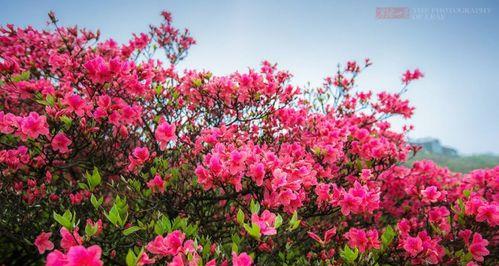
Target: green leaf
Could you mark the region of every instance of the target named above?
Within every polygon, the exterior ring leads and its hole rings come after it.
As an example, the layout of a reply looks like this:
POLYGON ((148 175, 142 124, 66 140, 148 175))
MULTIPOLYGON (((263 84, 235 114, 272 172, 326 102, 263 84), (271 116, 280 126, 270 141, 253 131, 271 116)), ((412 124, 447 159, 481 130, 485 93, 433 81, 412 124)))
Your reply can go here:
POLYGON ((473 259, 473 256, 471 252, 467 252, 461 259, 463 263, 467 263, 473 259))
POLYGON ((388 225, 385 230, 381 237, 382 243, 386 248, 393 240, 396 235, 396 233, 390 225, 388 225))
POLYGON ((261 235, 260 228, 257 224, 253 223, 251 227, 248 224, 244 224, 243 226, 250 236, 254 237, 252 238, 260 239, 261 235))
POLYGON ((66 128, 70 128, 72 124, 72 119, 66 116, 61 116, 60 119, 64 124, 66 128))
POLYGON ((240 244, 242 239, 240 238, 238 234, 236 234, 236 233, 232 235, 231 238, 232 242, 237 243, 235 244, 240 244))
POLYGON ((198 79, 193 79, 192 82, 193 86, 196 87, 196 88, 201 86, 202 84, 202 80, 198 79))
POLYGON ((75 215, 73 214, 68 210, 66 210, 63 215, 61 215, 57 214, 54 210, 53 214, 53 218, 60 224, 64 227, 71 231, 72 231, 75 225, 75 215))
POLYGON ((131 234, 140 230, 142 230, 142 228, 138 226, 132 226, 128 228, 124 230, 123 229, 123 233, 126 237, 127 236, 131 234))
POLYGON ((294 212, 291 219, 290 218, 288 230, 291 231, 292 231, 299 227, 301 220, 298 220, 298 216, 297 211, 294 211, 294 212))
POLYGON ((97 201, 97 199, 93 193, 91 196, 91 202, 95 209, 98 209, 101 205, 103 202, 103 197, 101 196, 97 201))
POLYGON ((159 95, 161 94, 163 90, 163 86, 160 84, 156 86, 155 89, 156 94, 159 95))
POLYGON ((283 219, 281 215, 279 213, 276 217, 275 221, 274 226, 276 229, 280 227, 282 225, 283 219))
POLYGON ((243 224, 244 222, 245 217, 244 212, 240 209, 239 208, 237 215, 237 221, 239 224, 243 224))
POLYGON ((471 191, 469 190, 465 190, 464 189, 463 194, 466 198, 469 198, 471 193, 471 191))
POLYGON ((100 174, 97 168, 95 166, 91 175, 87 172, 86 174, 87 182, 91 191, 93 191, 94 188, 100 184, 102 179, 100 174))
POLYGON ((162 235, 166 232, 168 232, 168 233, 172 231, 172 226, 171 221, 167 218, 169 217, 162 216, 156 223, 154 227, 154 230, 157 235, 162 235))
POLYGON ((87 190, 90 188, 86 185, 88 184, 83 183, 79 182, 81 183, 78 183, 78 186, 80 189, 87 190))
POLYGON ((27 80, 30 78, 30 71, 25 71, 20 74, 12 76, 11 80, 14 82, 26 81, 27 80))
POLYGON ((236 243, 232 243, 231 247, 232 251, 233 252, 238 253, 238 245, 236 243))
POLYGON ((126 265, 129 266, 136 266, 138 258, 135 254, 132 249, 129 249, 127 254, 126 257, 126 265))
POLYGON ((55 100, 53 96, 49 94, 49 95, 46 96, 46 101, 49 105, 53 107, 55 103, 55 100))
POLYGON ((91 236, 95 235, 98 230, 98 226, 97 224, 93 225, 93 226, 87 223, 85 227, 85 233, 87 237, 91 237, 91 236))
POLYGON ((256 202, 252 199, 250 203, 250 209, 251 213, 255 213, 258 214, 260 209, 260 206, 258 202, 256 202))
POLYGON ((352 263, 357 259, 358 255, 359 252, 357 248, 356 248, 353 250, 347 245, 346 244, 344 249, 340 251, 340 256, 348 262, 352 263))
POLYGON ((104 214, 106 217, 113 225, 122 227, 125 225, 127 218, 127 214, 125 215, 120 214, 120 208, 117 202, 115 202, 115 203, 109 212, 110 213, 104 213, 104 214))

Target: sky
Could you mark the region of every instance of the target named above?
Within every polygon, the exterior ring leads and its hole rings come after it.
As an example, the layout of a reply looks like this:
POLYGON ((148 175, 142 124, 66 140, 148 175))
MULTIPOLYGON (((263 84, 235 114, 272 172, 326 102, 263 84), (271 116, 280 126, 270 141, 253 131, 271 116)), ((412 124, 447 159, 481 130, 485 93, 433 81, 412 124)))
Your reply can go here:
POLYGON ((413 138, 432 137, 440 139, 443 144, 456 148, 461 154, 488 153, 499 153, 499 48, 499 1, 296 1, 292 0, 212 1, 175 1, 171 0, 153 1, 61 1, 49 0, 27 1, 22 0, 10 1, 0 0, 0 24, 12 23, 21 26, 31 25, 42 29, 46 27, 47 11, 54 10, 63 25, 77 25, 91 29, 100 29, 103 37, 125 42, 132 34, 147 31, 148 25, 160 22, 160 10, 168 10, 173 13, 174 25, 181 28, 189 28, 197 42, 179 68, 209 70, 218 76, 258 66, 263 59, 278 63, 279 68, 288 70, 294 75, 293 84, 301 86, 309 83, 313 86, 320 85, 324 77, 335 74, 337 64, 352 60, 361 61, 368 57, 375 63, 361 75, 358 81, 360 89, 395 92, 400 89, 401 74, 407 69, 420 68, 426 77, 412 84, 406 96, 416 108, 415 115, 409 121, 393 121, 396 127, 403 123, 415 125, 415 130, 408 135, 413 138), (384 19, 375 17, 377 8, 402 7, 410 14, 399 19, 384 19))

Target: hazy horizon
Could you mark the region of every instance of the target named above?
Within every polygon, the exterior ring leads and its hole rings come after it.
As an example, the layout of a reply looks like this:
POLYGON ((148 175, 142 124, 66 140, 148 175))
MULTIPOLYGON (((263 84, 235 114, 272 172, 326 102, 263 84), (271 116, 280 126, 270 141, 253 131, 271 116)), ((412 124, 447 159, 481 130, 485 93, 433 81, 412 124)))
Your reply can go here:
POLYGON ((164 9, 172 12, 175 26, 189 29, 197 42, 179 68, 205 69, 219 75, 258 66, 263 59, 278 63, 280 68, 288 70, 294 75, 293 81, 294 85, 320 85, 323 78, 334 73, 337 65, 351 59, 361 61, 368 56, 374 63, 358 80, 359 87, 379 91, 397 91, 400 87, 400 75, 407 69, 420 68, 425 75, 424 79, 414 82, 406 96, 416 108, 414 117, 408 121, 416 127, 409 137, 414 138, 433 137, 439 139, 443 145, 454 147, 462 154, 492 153, 499 154, 499 82, 497 76, 499 69, 499 52, 496 47, 499 42, 499 4, 492 1, 420 1, 416 2, 400 1, 355 1, 355 6, 336 1, 205 1, 149 1, 142 3, 131 1, 106 1, 64 2, 46 1, 4 1, 0 13, 0 24, 12 23, 19 26, 32 25, 38 28, 46 28, 47 12, 53 9, 63 25, 77 25, 91 29, 100 29, 104 38, 112 37, 120 42, 125 42, 132 34, 147 31, 148 25, 160 22, 159 12, 164 9), (400 19, 381 19, 376 17, 376 8, 402 7, 411 12, 411 17, 400 19))

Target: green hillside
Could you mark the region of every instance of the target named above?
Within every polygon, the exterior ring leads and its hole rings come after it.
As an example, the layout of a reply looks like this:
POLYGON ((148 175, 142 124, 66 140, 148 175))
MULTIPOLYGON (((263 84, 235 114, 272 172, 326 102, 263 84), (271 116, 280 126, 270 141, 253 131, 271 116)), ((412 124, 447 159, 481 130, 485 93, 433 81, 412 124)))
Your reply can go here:
POLYGON ((421 150, 415 157, 408 161, 408 164, 411 165, 415 161, 426 159, 432 160, 436 163, 441 166, 447 167, 451 170, 457 172, 467 173, 473 170, 481 168, 491 168, 495 166, 499 165, 499 156, 490 154, 483 154, 463 156, 453 156, 443 155, 431 153, 427 151, 421 150))

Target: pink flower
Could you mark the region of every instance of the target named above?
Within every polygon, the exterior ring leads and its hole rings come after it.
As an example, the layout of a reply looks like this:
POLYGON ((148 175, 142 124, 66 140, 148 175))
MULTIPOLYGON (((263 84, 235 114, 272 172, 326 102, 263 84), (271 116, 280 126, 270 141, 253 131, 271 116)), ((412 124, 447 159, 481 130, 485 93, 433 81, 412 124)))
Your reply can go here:
POLYGON ((169 141, 175 140, 176 138, 175 132, 176 128, 177 127, 166 122, 162 122, 164 123, 159 124, 155 132, 155 136, 156 140, 160 143, 160 149, 163 150, 165 149, 169 141))
POLYGON ((364 230, 360 230, 355 228, 351 228, 345 235, 345 236, 349 241, 349 246, 353 248, 358 248, 360 252, 364 252, 367 248, 368 240, 364 230))
POLYGON ((315 188, 314 190, 316 195, 317 195, 317 202, 318 204, 327 203, 329 202, 331 198, 330 191, 331 185, 329 184, 323 183, 319 183, 315 188))
POLYGON ((139 257, 137 262, 137 266, 141 266, 155 263, 155 261, 154 259, 150 259, 146 252, 142 252, 141 256, 139 257))
POLYGON ((72 246, 69 250, 67 254, 65 254, 58 250, 51 252, 47 257, 46 266, 102 266, 103 264, 101 257, 102 251, 100 247, 96 245, 91 246, 87 248, 83 246, 80 245, 76 246, 72 246))
POLYGON ((65 254, 58 250, 56 250, 48 254, 46 261, 46 266, 66 266, 68 262, 67 257, 65 254))
POLYGON ((312 232, 308 232, 308 235, 313 239, 323 246, 330 242, 332 238, 336 233, 336 228, 333 227, 325 232, 324 235, 324 239, 322 239, 316 234, 312 232))
POLYGON ((411 226, 408 220, 404 218, 398 222, 397 227, 397 228, 402 236, 404 236, 408 235, 411 229, 411 226))
POLYGON ((37 237, 34 242, 35 246, 37 247, 40 254, 42 254, 47 250, 51 251, 54 247, 54 244, 49 240, 52 234, 51 232, 45 233, 46 232, 41 232, 37 237))
POLYGON ((413 257, 417 256, 423 249, 423 243, 421 239, 419 236, 415 237, 410 237, 409 235, 404 241, 403 247, 405 250, 407 252, 413 257))
POLYGON ((84 66, 87 70, 90 77, 93 81, 99 83, 103 83, 111 79, 111 72, 108 65, 103 58, 99 56, 85 63, 84 66))
POLYGON ((158 236, 152 241, 147 245, 147 250, 153 254, 161 255, 165 256, 170 255, 174 256, 181 252, 183 247, 183 243, 185 238, 185 234, 178 230, 176 230, 171 233, 166 236, 167 237, 158 236))
POLYGON ((21 124, 21 130, 24 135, 30 138, 34 139, 38 138, 39 135, 49 136, 49 130, 47 122, 45 116, 40 116, 38 113, 34 112, 30 112, 29 116, 26 117, 22 119, 21 124))
MULTIPOLYGON (((342 197, 337 203, 341 208, 341 213, 348 216, 351 212, 355 214, 364 213, 371 213, 375 210, 379 208, 380 192, 376 190, 371 190, 365 185, 361 185, 359 182, 355 181, 354 186, 347 191, 342 190, 334 193, 340 192, 342 197)), ((337 198, 334 194, 332 198, 337 198)))
POLYGON ((245 165, 244 163, 246 159, 246 153, 243 151, 234 150, 230 152, 230 160, 228 166, 230 173, 234 175, 244 170, 245 169, 245 165))
POLYGON ((368 249, 379 249, 381 246, 381 244, 378 238, 378 231, 375 229, 371 229, 366 232, 366 235, 368 239, 368 249))
POLYGON ((264 166, 262 163, 258 163, 251 165, 249 168, 249 174, 248 174, 256 184, 258 186, 262 186, 263 184, 263 179, 265 175, 265 171, 264 166))
POLYGON ((184 261, 183 256, 182 254, 177 254, 179 255, 174 256, 171 262, 167 263, 167 266, 185 266, 185 265, 184 261))
POLYGON ((67 254, 67 259, 68 261, 67 266, 102 266, 103 264, 100 258, 102 253, 101 247, 94 245, 87 248, 83 246, 74 246, 70 248, 67 254))
POLYGON ((72 144, 72 142, 65 134, 61 132, 54 136, 51 143, 52 148, 54 151, 58 151, 61 153, 65 153, 69 152, 68 146, 72 144))
POLYGON ((200 165, 198 165, 195 170, 195 173, 198 179, 198 183, 202 185, 205 190, 207 190, 211 188, 213 184, 212 179, 209 175, 208 171, 202 166, 200 165))
POLYGON ((260 218, 257 213, 253 213, 251 218, 252 222, 253 223, 258 225, 260 229, 260 232, 264 235, 275 235, 277 232, 274 226, 275 224, 276 215, 271 212, 267 210, 264 210, 261 215, 260 218))
POLYGON ((459 231, 458 236, 463 239, 464 242, 466 246, 470 246, 469 245, 470 238, 472 234, 472 231, 468 229, 464 230, 459 231))
POLYGON ((253 261, 251 257, 247 255, 248 254, 244 252, 238 255, 237 253, 233 252, 232 253, 232 265, 235 266, 251 266, 253 261))
POLYGON ((422 194, 424 198, 422 199, 431 202, 436 202, 440 197, 442 193, 438 191, 437 187, 435 186, 430 186, 423 190, 421 190, 421 194, 422 194))
POLYGON ((60 244, 63 249, 68 250, 70 247, 75 246, 81 245, 83 242, 82 238, 78 235, 78 228, 76 228, 74 230, 72 235, 66 228, 62 227, 60 230, 60 233, 62 237, 61 242, 60 244))
POLYGON ((360 199, 357 197, 355 197, 348 193, 345 193, 343 197, 339 202, 340 208, 341 206, 341 211, 343 215, 349 215, 351 211, 356 211, 361 203, 361 199, 360 199))
POLYGON ((489 243, 487 240, 482 238, 481 234, 477 233, 474 233, 472 242, 468 249, 473 256, 474 259, 481 262, 485 259, 483 258, 491 253, 489 251, 486 247, 489 243))
POLYGON ((349 240, 348 245, 353 248, 358 248, 361 253, 365 251, 373 248, 378 249, 380 248, 380 243, 378 239, 378 233, 375 229, 367 231, 355 228, 351 228, 344 236, 349 240))
POLYGON ((67 109, 75 113, 80 117, 81 117, 92 108, 89 103, 88 103, 78 95, 73 93, 69 93, 67 94, 66 94, 62 103, 68 106, 67 109))
POLYGON ((133 150, 132 155, 129 156, 130 164, 128 167, 129 170, 132 170, 148 161, 150 156, 149 151, 147 147, 137 147, 133 150))
POLYGON ((407 84, 413 80, 415 80, 419 79, 424 76, 422 72, 418 69, 416 69, 412 72, 412 74, 410 70, 407 70, 403 75, 402 79, 403 83, 407 84))
POLYGON ((160 175, 156 174, 154 178, 147 182, 147 186, 153 191, 151 192, 164 192, 166 183, 165 182, 161 177, 160 175))
POLYGON ((209 168, 213 173, 218 175, 223 169, 223 165, 218 154, 215 154, 211 156, 209 160, 209 168))
POLYGON ((486 221, 492 226, 494 226, 499 225, 499 206, 492 203, 492 204, 485 205, 478 207, 478 211, 476 217, 476 221, 481 222, 486 221))

